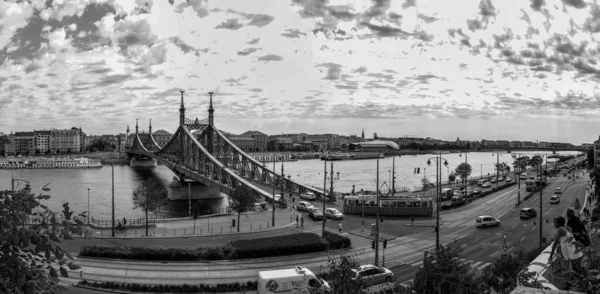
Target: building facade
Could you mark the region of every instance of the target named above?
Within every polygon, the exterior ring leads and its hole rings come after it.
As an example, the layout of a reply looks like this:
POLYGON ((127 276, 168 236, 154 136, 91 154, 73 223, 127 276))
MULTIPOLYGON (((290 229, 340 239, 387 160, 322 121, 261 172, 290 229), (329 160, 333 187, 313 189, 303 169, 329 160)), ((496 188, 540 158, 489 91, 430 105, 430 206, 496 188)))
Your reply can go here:
POLYGON ((70 129, 65 129, 61 130, 55 129, 51 130, 51 136, 50 145, 51 153, 55 154, 72 153, 77 153, 81 152, 81 148, 82 144, 80 140, 81 140, 81 130, 77 128, 70 129))
POLYGON ((13 141, 17 155, 35 155, 35 132, 15 132, 13 141))
POLYGON ((269 140, 269 136, 259 131, 248 131, 246 132, 241 134, 240 136, 245 137, 250 137, 254 139, 254 144, 255 150, 253 151, 262 152, 266 152, 269 140))
POLYGON ((166 131, 161 129, 161 130, 154 131, 152 135, 156 142, 161 148, 167 144, 173 135, 170 133, 166 131))
POLYGON ((35 136, 35 153, 38 154, 46 154, 51 152, 51 144, 50 144, 52 137, 51 131, 47 130, 34 130, 35 136))

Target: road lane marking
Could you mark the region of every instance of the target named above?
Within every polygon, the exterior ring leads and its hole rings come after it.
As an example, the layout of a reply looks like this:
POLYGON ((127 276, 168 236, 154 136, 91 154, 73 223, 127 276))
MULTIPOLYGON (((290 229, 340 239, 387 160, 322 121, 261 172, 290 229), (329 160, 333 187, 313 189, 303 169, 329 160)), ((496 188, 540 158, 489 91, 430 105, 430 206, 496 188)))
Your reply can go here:
POLYGON ((523 240, 527 237, 525 236, 519 240, 522 242, 523 242, 523 240))
POLYGON ((511 229, 513 229, 517 226, 515 224, 511 229))

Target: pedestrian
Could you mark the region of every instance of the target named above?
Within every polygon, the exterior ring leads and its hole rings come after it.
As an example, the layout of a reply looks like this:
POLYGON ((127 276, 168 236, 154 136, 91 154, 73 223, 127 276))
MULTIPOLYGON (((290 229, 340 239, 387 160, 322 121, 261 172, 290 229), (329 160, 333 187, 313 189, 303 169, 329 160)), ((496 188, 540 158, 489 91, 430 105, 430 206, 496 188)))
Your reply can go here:
POLYGON ((300 217, 301 225, 303 228, 304 220, 303 216, 300 217))
POLYGON ((578 274, 583 275, 587 278, 587 274, 584 271, 584 269, 581 265, 583 257, 583 253, 577 248, 575 243, 575 239, 570 228, 565 226, 566 222, 565 217, 559 216, 554 218, 554 225, 556 229, 555 237, 550 254, 549 261, 552 262, 554 253, 556 249, 556 247, 560 245, 561 254, 564 260, 570 262, 574 271, 578 274))
POLYGON ((338 226, 339 230, 340 235, 342 231, 342 222, 340 221, 338 226))
POLYGON ((123 217, 123 224, 126 225, 127 223, 126 219, 127 218, 123 217))
POLYGON ((298 228, 299 220, 299 216, 297 213, 296 218, 296 228, 298 228))
POLYGON ((580 242, 585 247, 590 246, 590 239, 587 231, 585 227, 577 216, 575 216, 575 212, 572 208, 568 208, 566 213, 567 217, 567 221, 566 225, 570 230, 576 241, 580 242))
POLYGON ((411 225, 414 225, 414 217, 411 217, 411 225))
POLYGON ((292 196, 291 199, 294 204, 295 202, 295 196, 292 196))

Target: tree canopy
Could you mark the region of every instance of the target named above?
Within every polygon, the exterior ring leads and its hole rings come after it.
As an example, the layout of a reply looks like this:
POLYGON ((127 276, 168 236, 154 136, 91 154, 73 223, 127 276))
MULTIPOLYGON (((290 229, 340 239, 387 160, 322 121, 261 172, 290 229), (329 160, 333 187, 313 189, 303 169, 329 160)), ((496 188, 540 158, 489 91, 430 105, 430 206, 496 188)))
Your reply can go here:
POLYGON ((232 210, 238 213, 238 222, 237 231, 239 232, 240 227, 239 222, 240 218, 240 214, 248 211, 254 207, 254 203, 255 201, 254 197, 251 192, 253 192, 246 185, 240 184, 231 196, 230 207, 232 210))
POLYGON ((455 172, 463 181, 467 179, 470 175, 472 172, 472 168, 470 164, 469 163, 465 163, 463 162, 456 167, 455 172))
MULTIPOLYGON (((52 293, 66 289, 59 284, 58 273, 67 278, 67 268, 75 270, 80 268, 72 262, 73 258, 67 251, 55 244, 61 242, 60 238, 67 239, 73 239, 71 233, 82 234, 83 230, 83 222, 77 218, 59 223, 55 213, 39 203, 40 199, 47 200, 52 196, 44 194, 51 190, 45 185, 39 195, 29 194, 27 190, 13 191, 0 191, 0 278, 0 293, 52 293), (32 216, 41 219, 40 223, 35 225, 28 225, 32 216)), ((86 214, 80 214, 78 217, 85 218, 86 214)))

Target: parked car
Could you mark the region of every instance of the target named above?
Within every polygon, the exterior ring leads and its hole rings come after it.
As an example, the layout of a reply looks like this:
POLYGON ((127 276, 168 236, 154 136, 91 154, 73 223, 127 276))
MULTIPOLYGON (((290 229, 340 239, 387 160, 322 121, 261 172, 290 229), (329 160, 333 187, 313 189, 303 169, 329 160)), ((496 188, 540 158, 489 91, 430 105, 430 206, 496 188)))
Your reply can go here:
POLYGON ((473 190, 473 194, 476 195, 481 195, 482 190, 480 188, 476 188, 474 189, 473 190))
POLYGON ((557 187, 555 190, 555 194, 561 194, 562 192, 560 187, 557 187))
POLYGON ((297 205, 297 210, 301 210, 304 211, 309 212, 309 208, 314 208, 314 206, 308 202, 304 201, 299 201, 297 205))
POLYGON ((491 187, 491 183, 490 182, 486 182, 482 184, 482 188, 487 188, 491 187))
POLYGON ((560 203, 560 200, 558 196, 556 195, 552 195, 550 199, 550 203, 552 204, 556 204, 560 203))
POLYGON ((537 211, 533 208, 522 208, 520 212, 520 218, 523 219, 527 219, 532 218, 537 216, 537 211))
POLYGON ((494 226, 498 226, 500 225, 500 221, 497 219, 493 217, 485 215, 486 216, 478 216, 476 219, 476 226, 482 228, 480 227, 494 226))
POLYGON ((309 213, 309 217, 310 217, 314 220, 323 220, 323 213, 317 208, 313 206, 314 207, 312 207, 308 209, 309 213))
POLYGON ((325 216, 333 219, 337 219, 339 220, 343 219, 343 215, 341 212, 334 208, 327 208, 325 211, 325 216))
POLYGON ((510 177, 506 177, 505 180, 505 182, 512 182, 512 178, 510 177))
POLYGON ((484 182, 485 184, 486 180, 479 180, 477 184, 478 186, 482 186, 483 184, 484 182))
POLYGON ((503 176, 499 176, 497 179, 498 182, 504 181, 504 177, 503 176))
POLYGON ((394 279, 394 275, 389 269, 372 265, 362 265, 356 269, 352 269, 356 274, 356 279, 362 279, 365 286, 369 286, 386 282, 390 282, 394 279))
POLYGON ((314 193, 310 192, 305 192, 307 193, 303 193, 299 196, 303 199, 310 200, 316 200, 316 195, 314 193))
POLYGON ((493 178, 489 181, 492 183, 496 183, 497 181, 497 179, 495 178, 493 178))

